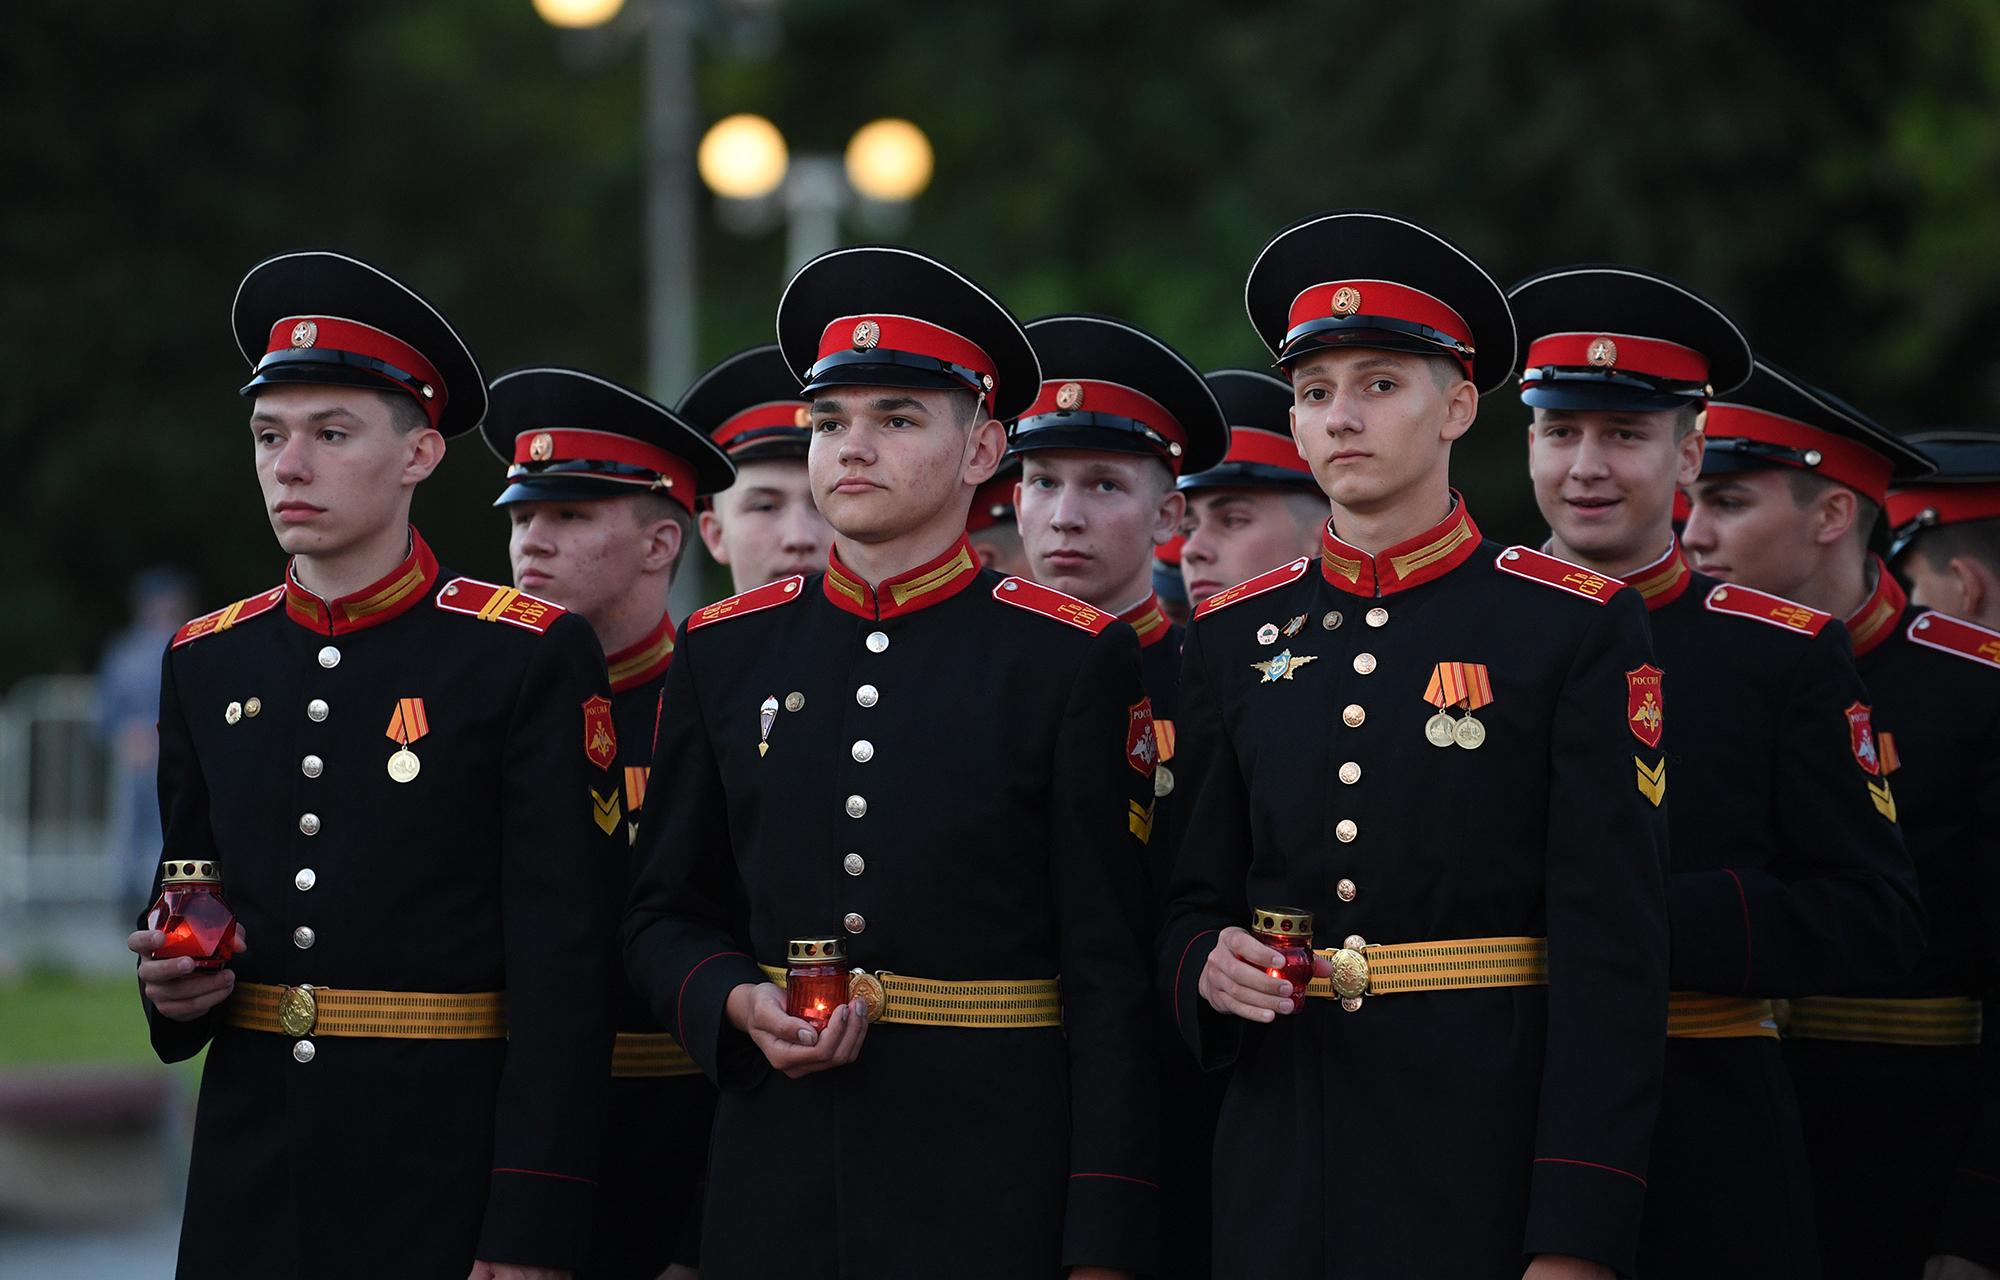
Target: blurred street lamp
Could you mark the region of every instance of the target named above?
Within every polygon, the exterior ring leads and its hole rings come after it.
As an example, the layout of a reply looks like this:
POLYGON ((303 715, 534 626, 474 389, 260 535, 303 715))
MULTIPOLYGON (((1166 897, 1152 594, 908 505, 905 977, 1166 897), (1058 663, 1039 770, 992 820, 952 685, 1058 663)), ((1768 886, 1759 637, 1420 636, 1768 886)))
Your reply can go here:
POLYGON ((562 28, 581 29, 599 26, 616 16, 623 6, 624 0, 534 0, 534 6, 538 14, 549 24, 562 28))
POLYGON ((786 280, 810 259, 839 246, 841 215, 851 212, 866 229, 886 235, 907 226, 910 204, 928 185, 934 166, 933 151, 924 133, 908 120, 882 119, 866 125, 851 137, 844 158, 812 154, 790 157, 781 133, 767 119, 739 114, 717 122, 702 140, 700 174, 717 199, 718 220, 735 235, 756 236, 772 230, 781 216, 787 225, 786 280))

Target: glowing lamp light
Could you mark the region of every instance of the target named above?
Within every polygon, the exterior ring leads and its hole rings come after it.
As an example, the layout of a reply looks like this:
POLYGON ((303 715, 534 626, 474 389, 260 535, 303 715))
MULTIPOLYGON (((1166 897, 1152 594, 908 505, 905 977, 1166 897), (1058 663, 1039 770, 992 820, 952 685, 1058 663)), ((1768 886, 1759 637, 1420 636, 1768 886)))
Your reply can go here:
POLYGON ((545 22, 560 28, 577 29, 596 27, 608 22, 622 10, 624 0, 533 0, 536 11, 545 22))
POLYGON ((748 113, 729 116, 715 123, 704 136, 697 151, 697 167, 704 184, 718 195, 728 199, 757 200, 774 192, 784 180, 790 159, 782 134, 768 119, 748 113))
POLYGON ((931 146, 923 131, 907 120, 891 118, 874 121, 855 132, 845 152, 845 168, 851 184, 864 198, 894 203, 913 199, 927 187, 933 173, 934 159, 931 146))

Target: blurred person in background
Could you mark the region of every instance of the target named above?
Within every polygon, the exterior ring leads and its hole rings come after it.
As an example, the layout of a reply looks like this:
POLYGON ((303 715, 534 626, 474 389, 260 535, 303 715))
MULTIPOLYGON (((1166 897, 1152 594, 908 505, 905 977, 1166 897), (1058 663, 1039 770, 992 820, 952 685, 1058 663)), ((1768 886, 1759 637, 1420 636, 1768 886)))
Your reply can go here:
POLYGON ((1891 487, 1884 513, 1892 531, 1888 561, 1910 586, 1910 603, 2000 633, 2000 433, 1953 430, 1918 433, 1904 438, 1936 462, 1939 471, 1920 482, 1891 487))
POLYGON ((774 343, 738 351, 708 370, 683 396, 674 412, 711 438, 735 466, 737 479, 728 489, 700 500, 699 532, 711 556, 730 571, 734 595, 795 575, 807 575, 823 570, 833 534, 813 499, 806 468, 810 418, 796 379, 774 343))
POLYGON ((1194 609, 1222 590, 1294 561, 1320 554, 1320 537, 1332 509, 1292 438, 1292 388, 1287 381, 1259 371, 1226 368, 1205 375, 1231 427, 1229 453, 1216 467, 1183 476, 1178 485, 1187 502, 1179 564, 1189 606, 1194 609))
MULTIPOLYGON (((511 517, 509 552, 515 584, 588 620, 605 650, 617 755, 602 793, 592 790, 594 820, 631 848, 645 804, 663 689, 676 647, 669 594, 691 536, 697 497, 730 487, 735 468, 708 436, 649 398, 604 378, 572 368, 536 367, 514 370, 492 382, 490 411, 482 429, 488 444, 509 465, 506 489, 495 502, 511 517)), ((692 1280, 699 1264, 701 1188, 716 1097, 714 1087, 628 984, 620 1000, 589 1262, 578 1280, 692 1280)))
POLYGON ((102 740, 114 763, 107 846, 116 853, 121 919, 129 919, 143 907, 161 858, 162 836, 157 787, 159 698, 161 686, 161 657, 178 628, 196 612, 196 586, 190 574, 169 565, 146 570, 134 578, 128 594, 133 621, 107 641, 98 670, 99 723, 102 740))
POLYGON ((974 552, 983 567, 1008 576, 1032 577, 1019 527, 1016 506, 1021 470, 1020 460, 1010 455, 1003 458, 1001 467, 994 477, 976 490, 968 516, 967 531, 974 552))

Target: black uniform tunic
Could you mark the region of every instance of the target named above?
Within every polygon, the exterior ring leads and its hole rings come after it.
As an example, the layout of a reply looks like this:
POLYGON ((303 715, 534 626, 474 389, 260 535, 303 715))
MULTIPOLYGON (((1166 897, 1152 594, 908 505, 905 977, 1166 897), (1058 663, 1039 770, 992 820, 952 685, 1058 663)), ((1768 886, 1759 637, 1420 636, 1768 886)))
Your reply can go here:
POLYGON ((1789 1038, 1784 1047, 1798 1095, 1813 1172, 1823 1259, 1828 1277, 1916 1276, 1931 1254, 1955 1254, 2000 1270, 2000 1054, 1993 1053, 1994 982, 2000 967, 2000 669, 2000 640, 1940 648, 1930 633, 1966 627, 1909 605, 1891 573, 1878 561, 1872 598, 1849 620, 1859 673, 1867 687, 1881 768, 1917 872, 1929 943, 1914 971, 1855 994, 1907 998, 1959 996, 1986 1000, 1986 1045, 1925 1045, 1789 1038))
POLYGON ((1816 1280, 1820 1272, 1803 1139, 1774 1024, 1738 1015, 1736 1034, 1718 1034, 1715 996, 1758 999, 1853 992, 1917 961, 1923 938, 1914 874, 1894 822, 1870 799, 1868 775, 1852 751, 1847 709, 1868 697, 1850 659, 1845 627, 1822 613, 1691 572, 1678 547, 1628 581, 1648 602, 1653 642, 1672 712, 1675 794, 1670 796, 1672 985, 1691 1016, 1670 1018, 1661 1111, 1653 1142, 1638 1271, 1649 1280, 1794 1277, 1816 1280))
MULTIPOLYGON (((607 1100, 604 1149, 590 1264, 582 1274, 584 1280, 654 1280, 669 1264, 699 1265, 700 1187, 705 1174, 716 1089, 692 1062, 667 1065, 672 1074, 623 1075, 617 1058, 607 1100)), ((675 648, 672 621, 664 615, 655 630, 633 645, 607 656, 618 745, 616 785, 594 797, 602 818, 631 849, 631 878, 638 875, 637 833, 644 808, 664 686, 675 648)), ((621 1036, 657 1036, 665 1031, 629 982, 619 1000, 617 1025, 621 1036)))
POLYGON ((308 1042, 227 1025, 224 1005, 192 1022, 169 1021, 147 1006, 154 1046, 164 1061, 182 1061, 207 1045, 178 1265, 187 1280, 383 1275, 463 1278, 475 1258, 564 1268, 580 1265, 586 1253, 612 1026, 612 931, 623 852, 592 818, 591 787, 605 787, 612 759, 585 731, 608 690, 601 651, 585 622, 512 590, 445 575, 413 530, 411 558, 376 585, 338 601, 321 601, 294 582, 188 624, 165 657, 160 728, 165 858, 215 858, 250 947, 230 963, 241 982, 438 993, 505 992, 508 1038, 455 1040, 318 1036, 308 1042), (403 699, 421 699, 426 732, 409 742, 421 772, 400 784, 385 769, 399 743, 386 733, 403 699))
POLYGON ((669 674, 649 802, 638 839, 646 861, 625 926, 627 970, 660 1019, 721 1086, 709 1174, 701 1267, 704 1280, 934 1275, 1053 1278, 1077 1263, 1153 1271, 1156 1242, 1155 1059, 1142 839, 1151 832, 1153 748, 1132 629, 1068 596, 981 570, 963 537, 945 556, 871 590, 834 562, 826 574, 774 583, 691 615, 669 674), (725 1000, 735 986, 767 980, 757 964, 782 965, 789 938, 842 935, 856 967, 938 980, 1061 979, 1062 1028, 873 1025, 856 1062, 791 1080, 726 1021, 725 1000), (767 733, 759 711, 774 700, 767 733))
POLYGON ((1532 551, 1483 542, 1461 502, 1441 526, 1372 558, 1326 534, 1320 566, 1301 560, 1208 600, 1188 629, 1180 707, 1177 790, 1191 801, 1178 822, 1174 901, 1160 972, 1174 994, 1180 1032, 1205 1066, 1235 1065, 1216 1140, 1215 1274, 1224 1277, 1519 1277, 1526 1253, 1571 1253, 1631 1272, 1658 1091, 1667 999, 1664 814, 1638 785, 1663 759, 1628 727, 1629 676, 1652 663, 1642 599, 1614 582, 1532 551), (1283 905, 1314 911, 1317 945, 1546 936, 1548 985, 1369 996, 1355 1012, 1319 997, 1266 1025, 1217 1014, 1198 993, 1198 976, 1221 928, 1247 924, 1252 908, 1283 905), (1430 745, 1426 689, 1439 663, 1483 663, 1491 686, 1481 748, 1430 745))

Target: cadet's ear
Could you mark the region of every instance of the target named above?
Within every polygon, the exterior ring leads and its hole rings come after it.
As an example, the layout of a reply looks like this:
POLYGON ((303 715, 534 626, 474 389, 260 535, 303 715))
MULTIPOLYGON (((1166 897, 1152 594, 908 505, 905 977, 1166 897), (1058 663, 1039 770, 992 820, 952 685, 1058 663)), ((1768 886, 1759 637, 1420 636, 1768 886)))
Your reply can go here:
POLYGON ((406 459, 401 478, 403 486, 413 486, 427 478, 433 473, 445 455, 447 443, 441 432, 430 426, 409 432, 403 439, 406 450, 406 459))
POLYGON ((1469 430, 1477 415, 1479 395, 1475 386, 1468 380, 1459 379, 1445 393, 1445 421, 1441 436, 1444 441, 1455 441, 1469 430))
POLYGON ((1004 427, 998 420, 984 416, 983 405, 970 429, 961 474, 961 482, 975 487, 989 480, 997 472, 1007 447, 1004 427))

